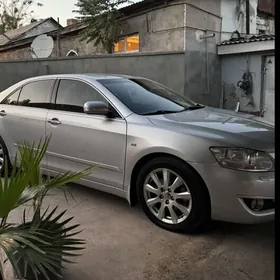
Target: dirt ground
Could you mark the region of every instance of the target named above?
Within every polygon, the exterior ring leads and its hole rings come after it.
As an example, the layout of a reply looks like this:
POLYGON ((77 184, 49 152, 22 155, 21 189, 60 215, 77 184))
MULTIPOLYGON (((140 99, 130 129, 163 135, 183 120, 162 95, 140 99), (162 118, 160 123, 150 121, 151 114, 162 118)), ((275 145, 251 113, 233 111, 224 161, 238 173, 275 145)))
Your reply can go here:
MULTIPOLYGON (((74 222, 81 224, 83 232, 79 235, 87 241, 86 249, 81 256, 76 259, 77 264, 67 265, 64 275, 64 280, 198 280, 274 280, 275 263, 274 254, 274 224, 267 224, 255 226, 238 225, 214 222, 210 231, 199 235, 189 235, 172 233, 159 228, 151 223, 142 212, 139 206, 131 208, 125 200, 79 186, 73 184, 71 191, 76 201, 71 200, 67 203, 62 192, 57 191, 47 199, 47 204, 54 206, 58 205, 63 210, 68 209, 67 216, 75 216, 74 222)), ((19 220, 23 210, 16 210, 12 215, 12 220, 19 220)), ((13 279, 11 269, 7 268, 6 272, 9 280, 13 279)))

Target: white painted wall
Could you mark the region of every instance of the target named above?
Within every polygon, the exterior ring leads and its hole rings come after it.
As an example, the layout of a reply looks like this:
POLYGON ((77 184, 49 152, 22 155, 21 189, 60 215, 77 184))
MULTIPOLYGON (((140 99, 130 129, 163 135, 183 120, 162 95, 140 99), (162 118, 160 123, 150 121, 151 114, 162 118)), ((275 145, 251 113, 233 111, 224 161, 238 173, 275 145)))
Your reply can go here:
MULTIPOLYGON (((231 39, 231 33, 237 30, 241 33, 246 34, 246 1, 242 0, 221 0, 221 16, 223 17, 222 28, 222 34, 221 39, 222 41, 231 39)), ((257 12, 258 0, 250 0, 250 34, 254 35, 257 34, 257 12)))

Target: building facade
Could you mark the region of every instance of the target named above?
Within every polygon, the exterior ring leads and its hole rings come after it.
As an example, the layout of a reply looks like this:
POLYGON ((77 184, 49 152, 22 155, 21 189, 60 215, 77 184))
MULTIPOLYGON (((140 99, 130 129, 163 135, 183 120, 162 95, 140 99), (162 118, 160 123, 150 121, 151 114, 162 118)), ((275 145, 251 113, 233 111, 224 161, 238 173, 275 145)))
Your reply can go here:
POLYGON ((274 123, 275 115, 275 36, 263 36, 258 38, 254 37, 247 40, 238 40, 226 41, 218 45, 218 54, 221 58, 221 68, 222 102, 220 107, 234 111, 239 103, 239 110, 243 112, 250 113, 260 116, 274 123))
MULTIPOLYGON (((249 25, 250 35, 275 35, 275 0, 249 0, 249 17, 250 21, 249 25)), ((224 41, 231 39, 232 32, 237 31, 244 36, 246 33, 246 0, 221 0, 221 13, 223 17, 222 26, 222 33, 221 40, 224 41)))
MULTIPOLYGON (((187 42, 194 39, 196 42, 198 36, 195 32, 200 30, 199 34, 203 33, 208 29, 217 35, 212 42, 219 42, 221 27, 221 19, 220 0, 203 0, 198 2, 194 0, 183 1, 175 0, 170 1, 160 0, 145 0, 143 1, 121 9, 123 16, 119 40, 114 49, 114 53, 144 52, 183 51, 187 49, 187 42)), ((64 57, 70 55, 78 55, 82 56, 87 55, 104 54, 105 52, 102 46, 94 46, 93 42, 87 43, 81 40, 81 32, 83 32, 84 25, 71 19, 67 21, 68 26, 49 32, 43 32, 52 37, 55 42, 55 47, 52 53, 51 57, 64 57)), ((14 42, 8 43, 0 46, 0 60, 6 59, 11 60, 32 58, 28 52, 30 45, 35 38, 35 37, 22 38, 14 42)))
POLYGON ((25 26, 19 28, 15 30, 8 31, 3 34, 0 34, 0 60, 4 60, 25 59, 32 58, 30 52, 30 42, 37 36, 44 34, 49 33, 62 28, 62 26, 52 18, 48 18, 46 19, 37 21, 25 26), (29 43, 28 48, 24 44, 29 43), (26 47, 22 47, 18 47, 22 45, 26 47))

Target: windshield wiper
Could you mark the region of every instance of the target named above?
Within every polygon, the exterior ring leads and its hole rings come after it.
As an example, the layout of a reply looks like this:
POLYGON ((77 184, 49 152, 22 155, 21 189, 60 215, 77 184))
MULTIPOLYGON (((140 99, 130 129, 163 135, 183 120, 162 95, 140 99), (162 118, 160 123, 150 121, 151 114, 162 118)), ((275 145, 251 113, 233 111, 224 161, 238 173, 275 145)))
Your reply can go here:
POLYGON ((158 111, 146 113, 141 115, 155 115, 168 114, 177 113, 181 111, 176 111, 162 110, 158 110, 158 111))
POLYGON ((164 110, 160 110, 153 112, 145 113, 141 115, 157 115, 166 114, 179 113, 190 110, 195 110, 205 108, 205 106, 198 104, 196 104, 196 105, 188 107, 180 111, 176 111, 164 110))
POLYGON ((205 106, 198 104, 194 105, 196 106, 192 106, 188 107, 188 110, 195 110, 205 108, 205 106))

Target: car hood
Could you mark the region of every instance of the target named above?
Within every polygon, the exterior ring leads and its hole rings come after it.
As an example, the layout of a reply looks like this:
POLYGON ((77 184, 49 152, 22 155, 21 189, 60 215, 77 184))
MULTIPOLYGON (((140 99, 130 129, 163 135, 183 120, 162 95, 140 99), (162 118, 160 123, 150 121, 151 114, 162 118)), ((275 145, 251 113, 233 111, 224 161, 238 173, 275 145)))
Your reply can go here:
POLYGON ((178 113, 160 115, 148 116, 149 119, 154 125, 186 134, 189 134, 212 139, 219 141, 224 144, 228 144, 240 147, 249 148, 266 151, 274 152, 275 142, 275 128, 274 124, 259 117, 254 116, 227 110, 205 107, 206 108, 195 110, 191 110, 178 113))

